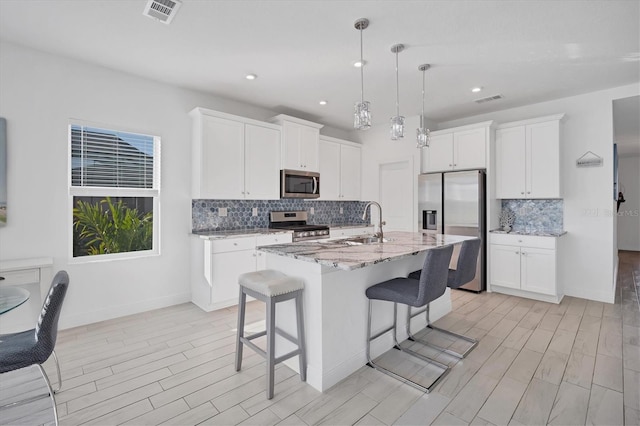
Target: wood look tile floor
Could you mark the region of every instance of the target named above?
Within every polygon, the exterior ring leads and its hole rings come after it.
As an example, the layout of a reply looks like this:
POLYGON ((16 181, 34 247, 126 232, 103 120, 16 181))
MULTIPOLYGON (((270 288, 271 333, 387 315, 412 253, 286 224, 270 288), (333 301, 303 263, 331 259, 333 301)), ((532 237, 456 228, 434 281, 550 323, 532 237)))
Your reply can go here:
MULTIPOLYGON (((608 304, 567 297, 557 305, 493 293, 475 294, 453 290, 453 312, 440 320, 437 325, 481 339, 479 345, 463 362, 424 347, 419 350, 453 366, 449 375, 428 395, 366 366, 323 394, 300 381, 298 375, 282 364, 277 368, 275 398, 265 400, 265 362, 250 350, 246 350, 241 374, 233 371, 236 308, 206 313, 189 303, 59 332, 57 348, 63 375, 63 390, 56 396, 61 425, 159 425, 272 425, 356 424, 361 425, 553 424, 640 425, 640 314, 638 296, 640 281, 640 252, 621 252, 616 303, 608 304)), ((34 367, 0 375, 0 403, 4 404, 46 391, 39 374, 34 367)), ((0 424, 52 424, 51 402, 47 397, 0 412, 0 424)), ((405 359, 400 351, 389 351, 380 361, 395 364, 416 378, 430 378, 428 366, 405 359)), ((248 329, 260 329, 264 322, 264 308, 254 301, 248 311, 248 329)), ((435 334, 428 337, 453 347, 461 344, 435 334)), ((48 361, 45 367, 55 382, 54 366, 48 361)))

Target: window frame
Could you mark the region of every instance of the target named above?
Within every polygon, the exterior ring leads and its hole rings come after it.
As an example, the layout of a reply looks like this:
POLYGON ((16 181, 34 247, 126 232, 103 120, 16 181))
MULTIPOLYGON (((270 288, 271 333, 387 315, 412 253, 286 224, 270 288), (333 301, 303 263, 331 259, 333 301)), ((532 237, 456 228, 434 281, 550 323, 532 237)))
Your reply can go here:
POLYGON ((67 129, 67 168, 68 206, 67 219, 68 227, 67 234, 69 238, 67 243, 69 264, 99 262, 136 259, 148 257, 159 256, 161 252, 160 230, 161 216, 160 212, 161 200, 161 136, 156 135, 152 132, 142 132, 129 129, 124 126, 105 125, 78 119, 69 119, 67 129), (72 186, 72 126, 89 127, 109 131, 147 136, 153 138, 153 188, 130 188, 78 186, 72 186), (141 197, 153 198, 153 226, 152 249, 144 250, 105 254, 80 256, 74 257, 73 251, 74 239, 74 228, 73 219, 74 197, 141 197))

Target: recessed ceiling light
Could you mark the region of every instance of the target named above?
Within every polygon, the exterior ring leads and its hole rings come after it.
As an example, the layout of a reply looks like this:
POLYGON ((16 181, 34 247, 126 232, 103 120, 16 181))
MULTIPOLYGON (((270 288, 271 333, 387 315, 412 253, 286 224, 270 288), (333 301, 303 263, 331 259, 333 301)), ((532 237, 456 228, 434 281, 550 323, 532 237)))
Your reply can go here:
POLYGON ((361 60, 357 60, 353 62, 353 66, 358 68, 362 67, 362 66, 367 64, 367 62, 366 60, 360 61, 361 60))
POLYGON ((477 93, 481 91, 482 91, 482 87, 475 87, 470 90, 474 93, 477 93))
POLYGON ((328 102, 326 100, 323 100, 319 101, 319 104, 325 106, 323 105, 327 105, 328 102))
POLYGON ((248 80, 255 80, 257 77, 257 75, 255 74, 248 74, 244 77, 248 80))

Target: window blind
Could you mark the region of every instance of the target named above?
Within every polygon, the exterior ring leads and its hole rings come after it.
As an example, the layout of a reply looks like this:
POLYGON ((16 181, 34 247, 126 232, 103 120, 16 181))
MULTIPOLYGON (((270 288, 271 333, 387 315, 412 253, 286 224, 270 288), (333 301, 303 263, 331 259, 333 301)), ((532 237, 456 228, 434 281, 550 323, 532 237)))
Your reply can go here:
POLYGON ((156 189, 157 178, 154 174, 155 137, 151 136, 110 130, 71 124, 71 186, 76 187, 99 187, 156 189))

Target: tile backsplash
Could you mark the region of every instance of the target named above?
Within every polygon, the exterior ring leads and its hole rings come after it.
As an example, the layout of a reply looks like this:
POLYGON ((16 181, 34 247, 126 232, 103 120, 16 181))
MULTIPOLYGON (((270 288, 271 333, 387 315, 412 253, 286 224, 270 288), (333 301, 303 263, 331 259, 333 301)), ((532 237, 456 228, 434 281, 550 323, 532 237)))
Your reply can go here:
POLYGON ((515 215, 515 221, 513 227, 513 231, 520 232, 549 232, 558 233, 564 231, 563 222, 563 200, 559 199, 502 199, 502 210, 511 210, 515 215))
POLYGON ((292 199, 272 200, 216 200, 192 199, 192 231, 225 231, 269 227, 269 212, 273 210, 304 210, 308 212, 308 223, 328 225, 365 224, 370 222, 362 220, 362 214, 367 202, 351 201, 321 201, 292 199), (219 216, 219 208, 227 208, 227 216, 219 216), (257 208, 257 216, 253 216, 253 208, 257 208), (311 208, 315 210, 311 215, 311 208))

